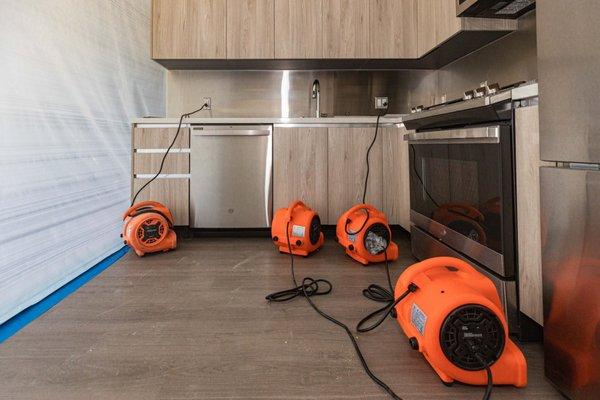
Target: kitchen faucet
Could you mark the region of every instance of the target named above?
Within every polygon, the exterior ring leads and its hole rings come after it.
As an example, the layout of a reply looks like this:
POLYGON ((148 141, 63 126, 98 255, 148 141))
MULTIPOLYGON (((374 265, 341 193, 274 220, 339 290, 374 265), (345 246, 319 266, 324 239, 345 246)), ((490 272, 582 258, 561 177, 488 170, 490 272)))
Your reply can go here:
POLYGON ((321 117, 320 108, 320 83, 318 79, 315 79, 312 85, 312 99, 316 99, 316 118, 320 118, 321 117))

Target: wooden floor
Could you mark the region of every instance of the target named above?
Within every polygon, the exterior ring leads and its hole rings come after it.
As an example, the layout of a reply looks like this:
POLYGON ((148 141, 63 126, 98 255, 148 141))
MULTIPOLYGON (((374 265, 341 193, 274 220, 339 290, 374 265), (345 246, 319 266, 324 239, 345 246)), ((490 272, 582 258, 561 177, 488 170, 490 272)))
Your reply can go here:
MULTIPOLYGON (((342 330, 321 318, 300 298, 288 303, 268 304, 263 298, 268 292, 290 287, 289 258, 277 253, 268 238, 229 239, 201 238, 182 241, 177 252, 139 258, 130 252, 123 259, 0 346, 0 399, 145 399, 388 399, 369 379, 361 368, 350 342, 342 330)), ((481 399, 483 388, 459 385, 444 387, 420 354, 408 348, 407 339, 391 318, 376 331, 359 335, 359 342, 373 371, 406 400, 457 399, 481 399)), ((361 296, 361 289, 371 282, 385 283, 382 266, 363 267, 349 260, 331 239, 320 253, 297 262, 298 275, 328 278, 334 283, 334 293, 316 300, 322 308, 353 327, 364 314, 376 306, 361 296)), ((529 387, 521 390, 509 387, 495 388, 491 399, 561 399, 558 394, 543 377, 541 345, 537 344, 522 345, 529 363, 529 387)), ((400 239, 402 258, 392 266, 394 277, 412 261, 407 237, 400 239)))

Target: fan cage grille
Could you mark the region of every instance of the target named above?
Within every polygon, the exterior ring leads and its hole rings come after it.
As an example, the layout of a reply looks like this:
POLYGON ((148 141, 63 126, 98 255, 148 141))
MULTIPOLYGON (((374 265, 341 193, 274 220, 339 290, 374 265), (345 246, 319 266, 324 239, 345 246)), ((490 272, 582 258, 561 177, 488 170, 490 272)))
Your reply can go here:
POLYGON ((505 335, 503 326, 496 314, 484 306, 477 304, 469 304, 456 309, 447 316, 442 325, 440 332, 440 345, 446 357, 455 365, 465 370, 477 371, 485 368, 469 348, 470 343, 474 344, 483 358, 491 365, 499 359, 504 349, 505 343, 505 335))
POLYGON ((318 240, 319 240, 322 229, 320 218, 317 214, 312 219, 310 224, 309 235, 309 239, 312 245, 313 245, 317 244, 318 240))

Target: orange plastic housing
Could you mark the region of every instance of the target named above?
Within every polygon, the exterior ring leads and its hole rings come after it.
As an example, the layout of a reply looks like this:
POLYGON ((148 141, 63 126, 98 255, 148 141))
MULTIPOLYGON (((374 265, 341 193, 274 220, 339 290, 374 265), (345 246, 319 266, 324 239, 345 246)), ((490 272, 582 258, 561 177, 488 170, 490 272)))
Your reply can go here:
POLYGON ((135 204, 126 211, 123 217, 124 223, 122 236, 125 244, 131 247, 138 256, 143 256, 148 253, 169 251, 177 248, 177 239, 176 234, 173 230, 173 217, 170 211, 167 207, 160 203, 152 201, 146 201, 135 204))
POLYGON ((338 220, 336 228, 336 234, 338 243, 344 247, 347 255, 364 265, 371 263, 385 262, 386 256, 388 261, 395 261, 398 257, 398 247, 392 240, 392 234, 387 221, 386 215, 369 204, 358 204, 342 214, 338 220), (371 228, 376 227, 387 230, 388 239, 387 250, 372 254, 365 246, 365 240, 371 228))
POLYGON ((288 253, 291 246, 292 254, 306 256, 320 248, 324 242, 324 235, 321 231, 321 226, 320 219, 317 213, 308 207, 302 201, 294 201, 288 208, 284 208, 277 210, 272 221, 271 236, 275 244, 278 248, 280 252, 288 253), (291 242, 288 247, 287 236, 291 242))
POLYGON ((480 305, 491 311, 501 323, 504 330, 504 348, 500 356, 491 366, 494 385, 512 385, 523 388, 527 383, 527 365, 523 353, 509 338, 508 329, 498 294, 493 282, 464 261, 450 257, 438 257, 425 260, 411 266, 403 272, 396 284, 395 293, 396 298, 406 291, 411 282, 418 287, 415 292, 410 294, 396 306, 398 323, 412 343, 423 355, 442 380, 448 384, 456 381, 473 385, 487 385, 487 377, 485 369, 477 370, 466 370, 453 363, 445 354, 440 343, 442 326, 448 315, 465 305, 480 305), (415 319, 415 309, 418 309, 418 318, 415 319))

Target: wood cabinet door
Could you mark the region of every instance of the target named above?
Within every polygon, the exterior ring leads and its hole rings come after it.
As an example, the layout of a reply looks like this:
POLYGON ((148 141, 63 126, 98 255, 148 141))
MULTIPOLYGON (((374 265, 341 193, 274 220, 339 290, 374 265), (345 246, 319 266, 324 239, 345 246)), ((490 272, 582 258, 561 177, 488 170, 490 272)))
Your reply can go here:
POLYGON ((325 223, 328 211, 328 189, 327 180, 328 176, 327 163, 328 132, 327 128, 284 128, 276 127, 274 131, 273 146, 274 163, 273 168, 273 204, 274 210, 286 207, 293 201, 298 199, 319 213, 321 220, 325 223))
POLYGON ((275 0, 275 59, 318 59, 323 58, 322 17, 322 10, 323 0, 275 0))
POLYGON ((418 56, 420 57, 426 54, 434 48, 437 46, 436 36, 436 23, 435 12, 434 12, 436 4, 439 0, 418 0, 417 6, 418 48, 418 56))
POLYGON ((538 106, 529 107, 517 108, 515 112, 515 148, 517 216, 517 235, 519 278, 519 289, 520 309, 525 314, 543 326, 542 259, 541 251, 540 182, 539 115, 538 106))
POLYGON ((333 59, 338 58, 369 58, 369 8, 367 0, 323 0, 323 45, 324 57, 333 59))
POLYGON ((435 11, 436 27, 436 46, 442 44, 461 30, 461 18, 457 17, 456 12, 456 0, 437 0, 435 11))
MULTIPOLYGON (((177 128, 136 128, 133 129, 133 136, 132 145, 134 149, 167 149, 177 134, 177 128)), ((190 149, 190 130, 187 128, 181 128, 173 147, 173 149, 190 149)))
MULTIPOLYGON (((173 215, 174 221, 174 225, 179 226, 189 226, 189 179, 181 178, 176 179, 166 178, 158 178, 151 183, 141 192, 136 200, 138 202, 150 200, 157 201, 167 206, 173 215)), ((133 179, 132 192, 132 196, 145 184, 150 180, 148 179, 133 179)))
POLYGON ((403 227, 405 230, 410 231, 410 203, 409 180, 409 151, 408 142, 404 141, 403 137, 408 131, 404 128, 385 128, 381 131, 383 138, 383 170, 382 174, 383 184, 383 211, 386 215, 390 224, 397 224, 403 227))
POLYGON ((460 31, 462 22, 461 18, 456 16, 456 0, 418 0, 417 8, 418 42, 418 53, 419 57, 424 55, 446 41, 460 31))
POLYGON ((226 59, 226 18, 227 0, 153 0, 152 5, 152 59, 226 59))
MULTIPOLYGON (((367 169, 366 164, 367 149, 372 142, 375 128, 328 128, 328 183, 329 191, 327 224, 336 224, 341 214, 353 206, 361 203, 367 169)), ((366 198, 366 202, 381 210, 382 206, 382 147, 383 139, 381 131, 370 153, 370 171, 366 198)))
POLYGON ((370 58, 389 59, 418 58, 417 27, 417 0, 370 0, 369 6, 370 18, 370 58))
POLYGON ((227 59, 274 59, 274 0, 227 0, 227 59))

